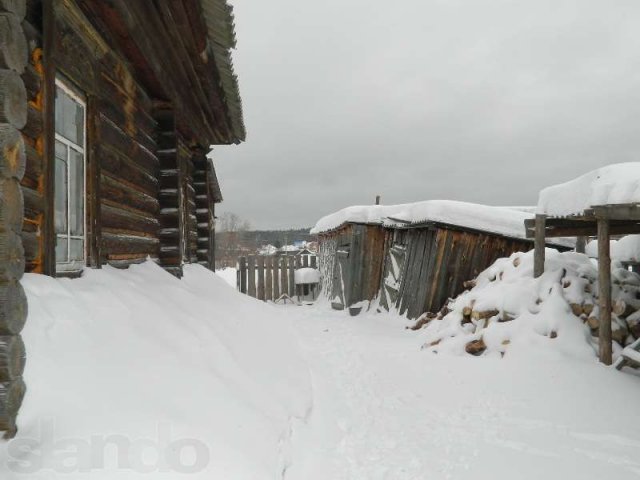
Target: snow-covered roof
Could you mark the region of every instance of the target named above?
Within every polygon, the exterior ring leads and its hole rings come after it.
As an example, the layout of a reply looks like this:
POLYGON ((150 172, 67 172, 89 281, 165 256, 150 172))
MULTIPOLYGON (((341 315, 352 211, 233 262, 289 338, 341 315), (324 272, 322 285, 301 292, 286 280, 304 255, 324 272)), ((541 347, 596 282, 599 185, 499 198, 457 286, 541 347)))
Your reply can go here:
POLYGON ((524 221, 534 217, 531 213, 508 207, 489 206, 464 202, 445 200, 432 200, 414 203, 384 206, 376 205, 348 207, 320 219, 310 233, 321 233, 333 230, 347 223, 375 224, 389 226, 396 226, 408 224, 412 225, 430 222, 442 223, 477 230, 489 232, 505 236, 519 238, 526 238, 524 221))
POLYGON ((320 274, 318 270, 313 268, 301 268, 294 271, 295 284, 311 284, 320 282, 320 274))
POLYGON ((594 206, 614 204, 640 203, 640 162, 630 162, 610 165, 596 169, 568 182, 548 187, 540 192, 537 210, 538 213, 559 217, 579 214, 594 206))

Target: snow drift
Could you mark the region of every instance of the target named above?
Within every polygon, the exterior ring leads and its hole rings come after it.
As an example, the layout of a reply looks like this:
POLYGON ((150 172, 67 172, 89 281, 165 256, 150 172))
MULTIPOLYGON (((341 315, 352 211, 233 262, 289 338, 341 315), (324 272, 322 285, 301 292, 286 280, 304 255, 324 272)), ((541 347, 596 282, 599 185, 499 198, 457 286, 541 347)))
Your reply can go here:
MULTIPOLYGON (((436 353, 466 354, 500 356, 526 350, 552 350, 566 356, 588 359, 596 357, 598 327, 597 268, 586 255, 573 252, 560 253, 552 249, 546 250, 545 274, 538 278, 533 278, 533 252, 515 253, 508 258, 501 258, 480 274, 472 284, 472 288, 451 301, 439 315, 428 314, 419 320, 418 325, 428 324, 424 329, 425 348, 436 353)), ((640 290, 640 276, 613 264, 613 292, 614 308, 613 323, 614 355, 619 354, 620 350, 640 336, 640 302, 637 298, 640 290)))
MULTIPOLYGON (((0 479, 25 478, 16 474, 15 469, 30 468, 28 479, 49 479, 60 470, 60 440, 88 441, 97 436, 118 435, 133 442, 158 438, 158 429, 170 430, 173 439, 194 439, 206 446, 210 458, 188 478, 262 479, 279 477, 287 467, 291 420, 306 416, 312 402, 307 368, 297 350, 287 313, 234 292, 218 276, 198 265, 186 265, 184 278, 180 281, 149 261, 124 271, 106 267, 102 270, 86 270, 82 278, 71 280, 28 274, 23 281, 31 309, 24 335, 29 359, 25 377, 29 389, 19 420, 18 443, 0 444, 0 479), (19 453, 12 446, 33 440, 35 444, 19 453), (23 461, 22 467, 15 462, 17 457, 23 461)), ((117 448, 106 448, 103 467, 91 472, 91 478, 141 478, 137 469, 123 469, 117 448)), ((96 459, 80 455, 78 462, 72 460, 66 478, 88 478, 86 468, 96 468, 96 459)), ((158 458, 144 458, 154 478, 175 478, 175 472, 159 473, 158 458)))

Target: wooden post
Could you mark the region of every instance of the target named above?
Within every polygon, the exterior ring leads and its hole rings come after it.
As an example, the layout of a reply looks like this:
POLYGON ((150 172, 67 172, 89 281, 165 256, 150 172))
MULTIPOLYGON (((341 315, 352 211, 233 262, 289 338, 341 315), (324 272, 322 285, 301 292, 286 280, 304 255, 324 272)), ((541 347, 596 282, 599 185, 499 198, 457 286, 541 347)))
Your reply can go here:
POLYGON ((575 252, 580 253, 584 254, 586 250, 587 237, 582 236, 578 236, 576 241, 576 245, 575 252))
POLYGON ((256 298, 256 259, 254 255, 250 255, 248 258, 248 266, 247 270, 248 282, 248 290, 247 294, 252 297, 256 298))
POLYGON ((246 257, 240 257, 238 264, 238 271, 240 280, 239 283, 239 291, 244 294, 248 293, 247 292, 247 268, 246 257))
POLYGON ((280 295, 284 294, 288 292, 287 269, 287 256, 282 256, 279 261, 280 267, 280 295))
POLYGON ((535 229, 534 252, 534 278, 540 277, 544 273, 545 253, 545 239, 546 215, 536 214, 535 219, 535 229))
POLYGON ((377 194, 375 204, 378 205, 380 205, 381 200, 381 196, 377 194))
POLYGON ((288 277, 289 285, 288 287, 289 295, 292 299, 295 295, 295 257, 289 257, 289 279, 288 277))
POLYGON ((264 276, 265 272, 265 257, 261 255, 257 257, 257 270, 258 274, 257 285, 257 299, 264 301, 265 299, 265 280, 264 276))
POLYGON ((98 146, 100 143, 99 109, 97 103, 97 99, 93 96, 87 97, 87 109, 86 113, 87 123, 87 144, 88 148, 86 152, 87 176, 87 222, 88 230, 87 234, 88 246, 88 256, 87 261, 89 266, 100 269, 102 265, 102 255, 101 251, 102 239, 102 232, 100 180, 101 174, 100 158, 98 152, 98 146))
POLYGON ((43 183, 42 187, 44 198, 44 216, 42 224, 42 250, 43 274, 53 276, 56 272, 55 247, 56 234, 55 234, 53 201, 54 197, 55 171, 55 87, 56 65, 55 61, 56 25, 54 14, 54 0, 42 1, 43 31, 43 117, 44 125, 43 142, 43 183))
POLYGON ((272 257, 273 269, 272 273, 273 277, 273 300, 277 300, 280 296, 280 282, 279 278, 280 264, 280 260, 277 256, 272 257))
POLYGON ((273 301, 273 256, 265 256, 265 267, 266 265, 265 272, 265 301, 273 301))
POLYGON ((302 265, 304 268, 308 268, 309 266, 309 257, 306 255, 305 255, 302 260, 302 265))
POLYGON ((612 335, 611 314, 612 310, 611 277, 610 242, 609 227, 609 220, 606 218, 598 218, 597 222, 598 232, 598 261, 599 283, 599 313, 600 317, 599 332, 599 355, 600 361, 606 365, 612 365, 612 335))

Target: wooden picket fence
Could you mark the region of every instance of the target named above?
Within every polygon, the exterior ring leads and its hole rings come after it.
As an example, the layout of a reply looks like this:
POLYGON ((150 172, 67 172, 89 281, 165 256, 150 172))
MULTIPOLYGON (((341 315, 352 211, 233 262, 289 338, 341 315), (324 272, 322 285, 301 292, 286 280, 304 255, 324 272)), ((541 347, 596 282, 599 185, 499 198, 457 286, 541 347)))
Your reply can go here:
POLYGON ((308 267, 317 268, 317 257, 299 256, 265 256, 251 255, 246 257, 239 257, 237 267, 237 287, 240 292, 264 301, 275 301, 286 295, 291 298, 298 294, 295 283, 295 269, 308 267))

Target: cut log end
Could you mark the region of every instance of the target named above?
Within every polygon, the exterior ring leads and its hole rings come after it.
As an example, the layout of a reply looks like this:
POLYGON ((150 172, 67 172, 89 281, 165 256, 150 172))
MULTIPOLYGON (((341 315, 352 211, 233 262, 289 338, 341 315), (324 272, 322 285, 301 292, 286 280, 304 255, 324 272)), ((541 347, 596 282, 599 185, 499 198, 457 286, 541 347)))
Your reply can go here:
POLYGON ((25 174, 26 164, 26 153, 24 141, 20 132, 13 126, 6 124, 0 124, 0 177, 9 178, 15 178, 20 181, 25 174))
POLYGON ((19 74, 14 71, 4 69, 0 71, 0 123, 7 123, 21 130, 26 125, 28 109, 27 94, 25 86, 19 74))
POLYGON ((28 308, 26 296, 23 288, 19 282, 15 281, 11 281, 4 284, 0 284, 0 335, 7 336, 18 335, 24 327, 28 312, 28 308))
POLYGON ((10 336, 0 336, 0 383, 11 381, 22 376, 26 362, 26 352, 24 343, 20 335, 12 335, 10 336))
POLYGON ((12 70, 20 74, 23 73, 28 63, 28 47, 25 35, 21 25, 21 19, 13 13, 7 12, 0 12, 0 32, 2 32, 3 40, 0 44, 0 68, 12 70))

